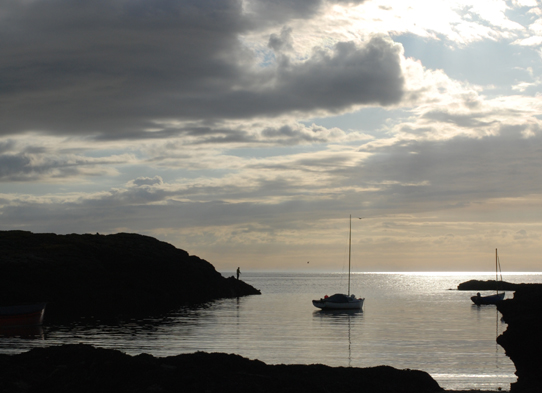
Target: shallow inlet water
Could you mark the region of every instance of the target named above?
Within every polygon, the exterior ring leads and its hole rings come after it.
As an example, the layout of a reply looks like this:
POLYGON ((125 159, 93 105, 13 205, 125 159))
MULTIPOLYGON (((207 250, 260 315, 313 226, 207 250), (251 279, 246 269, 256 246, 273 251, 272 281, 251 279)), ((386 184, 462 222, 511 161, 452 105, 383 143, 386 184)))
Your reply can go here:
MULTIPOLYGON (((495 275, 474 273, 358 273, 352 274, 352 292, 366 299, 362 312, 322 312, 312 306, 311 299, 346 291, 347 274, 311 273, 244 272, 241 278, 262 291, 262 295, 216 301, 198 309, 183 309, 162 318, 126 322, 118 325, 101 325, 87 326, 81 323, 65 326, 45 326, 39 331, 26 332, 24 337, 15 332, 0 332, 0 353, 20 353, 31 348, 70 343, 86 343, 101 347, 118 349, 129 354, 148 353, 157 356, 167 356, 198 351, 234 353, 271 364, 305 364, 320 363, 332 366, 368 367, 382 365, 427 371, 445 389, 509 390, 509 384, 516 381, 514 365, 496 342, 496 337, 507 328, 495 306, 474 306, 470 300, 474 292, 455 290, 458 284, 469 279, 493 279, 495 275)), ((505 280, 511 282, 542 282, 542 273, 506 274, 505 280)), ((234 273, 222 273, 227 277, 234 273)))

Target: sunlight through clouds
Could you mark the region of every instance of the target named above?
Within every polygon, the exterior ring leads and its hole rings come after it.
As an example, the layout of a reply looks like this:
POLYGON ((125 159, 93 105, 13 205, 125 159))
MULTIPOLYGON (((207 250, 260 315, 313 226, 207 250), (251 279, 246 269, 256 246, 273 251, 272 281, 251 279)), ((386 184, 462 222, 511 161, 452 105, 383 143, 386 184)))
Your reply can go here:
POLYGON ((339 0, 284 1, 252 0, 141 2, 112 1, 87 4, 71 0, 33 1, 0 4, 1 75, 0 104, 0 228, 62 233, 135 232, 158 237, 212 262, 221 271, 241 264, 247 269, 288 268, 291 261, 311 255, 311 265, 333 270, 337 265, 344 238, 344 221, 351 214, 367 217, 355 233, 355 243, 363 249, 364 269, 444 270, 470 268, 484 271, 487 249, 504 248, 515 258, 513 270, 538 270, 542 218, 539 214, 542 152, 542 8, 536 0, 429 1, 339 0))

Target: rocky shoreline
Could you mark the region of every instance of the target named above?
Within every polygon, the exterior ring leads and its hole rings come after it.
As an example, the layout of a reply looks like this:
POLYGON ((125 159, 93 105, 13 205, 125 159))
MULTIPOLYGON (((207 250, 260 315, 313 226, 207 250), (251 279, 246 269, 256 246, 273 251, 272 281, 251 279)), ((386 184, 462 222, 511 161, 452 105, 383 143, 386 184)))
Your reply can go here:
POLYGON ((458 285, 458 290, 502 290, 514 291, 514 297, 497 303, 497 307, 507 325, 506 331, 497 338, 497 342, 505 349, 505 353, 512 361, 516 368, 517 382, 511 384, 510 393, 538 393, 542 391, 542 340, 540 329, 542 322, 542 284, 535 284, 498 282, 494 280, 483 281, 471 280, 458 285))
POLYGON ((539 284, 514 283, 510 283, 505 281, 487 280, 471 280, 459 284, 457 290, 474 290, 478 291, 489 290, 510 291, 515 291, 519 289, 527 289, 538 286, 539 284))
POLYGON ((33 349, 19 355, 0 355, 0 378, 3 393, 39 392, 72 393, 100 392, 133 393, 146 392, 251 393, 320 393, 434 393, 443 391, 435 380, 426 372, 414 370, 400 370, 386 366, 359 368, 331 367, 319 364, 309 365, 269 365, 257 360, 252 360, 233 354, 199 352, 161 358, 145 354, 130 356, 119 351, 94 347, 82 344, 33 349))
POLYGON ((233 277, 225 278, 208 262, 172 245, 147 236, 124 233, 109 235, 91 234, 73 235, 39 234, 23 231, 0 231, 0 298, 4 305, 30 302, 47 302, 45 317, 46 323, 66 323, 79 318, 102 321, 153 316, 166 313, 184 306, 196 305, 218 299, 260 294, 259 290, 233 277))
POLYGON ((508 324, 506 331, 497 338, 497 342, 505 349, 505 353, 512 361, 516 368, 517 382, 511 385, 511 392, 538 393, 542 391, 542 337, 540 333, 542 321, 542 284, 530 284, 517 289, 512 299, 507 299, 498 303, 497 307, 503 316, 504 321, 508 324))

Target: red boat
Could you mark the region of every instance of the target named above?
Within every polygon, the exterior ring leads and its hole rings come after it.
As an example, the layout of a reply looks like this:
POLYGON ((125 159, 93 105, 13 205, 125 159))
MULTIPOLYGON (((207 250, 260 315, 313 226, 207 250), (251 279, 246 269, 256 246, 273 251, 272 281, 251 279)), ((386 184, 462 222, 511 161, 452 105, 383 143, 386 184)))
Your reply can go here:
POLYGON ((6 327, 23 326, 38 326, 42 324, 43 320, 46 303, 37 303, 35 304, 28 304, 5 306, 0 306, 0 328, 6 327))

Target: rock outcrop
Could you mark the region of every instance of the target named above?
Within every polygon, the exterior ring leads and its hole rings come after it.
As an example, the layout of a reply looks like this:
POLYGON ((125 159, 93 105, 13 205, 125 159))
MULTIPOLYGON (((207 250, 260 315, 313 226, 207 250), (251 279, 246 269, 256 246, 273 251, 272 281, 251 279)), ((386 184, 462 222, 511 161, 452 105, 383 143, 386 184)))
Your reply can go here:
POLYGON ((511 392, 538 393, 542 391, 542 337, 541 333, 542 319, 542 284, 523 284, 514 294, 513 299, 508 299, 498 303, 497 307, 503 316, 504 321, 508 324, 506 331, 497 338, 497 342, 505 349, 506 354, 512 361, 516 368, 517 382, 511 385, 511 392))
POLYGON ((115 350, 101 349, 82 344, 35 349, 18 355, 0 355, 0 379, 2 383, 2 392, 9 393, 31 392, 78 393, 112 392, 121 393, 156 392, 261 393, 350 393, 430 393, 443 391, 437 383, 427 372, 413 370, 400 370, 386 366, 367 368, 349 368, 320 365, 269 365, 257 360, 251 360, 232 354, 200 352, 160 358, 145 354, 130 356, 115 350))
POLYGON ((260 291, 245 283, 232 277, 224 278, 210 263, 172 245, 147 236, 124 233, 109 235, 92 234, 77 235, 35 234, 24 231, 0 231, 0 298, 3 304, 42 301, 48 302, 45 317, 46 322, 59 322, 81 317, 100 319, 149 316, 167 312, 183 306, 199 304, 220 298, 235 297, 261 293, 260 291))
POLYGON ((487 290, 512 291, 522 288, 528 287, 537 284, 523 284, 511 283, 503 281, 489 280, 471 280, 459 284, 457 289, 460 290, 477 290, 475 291, 487 290))

